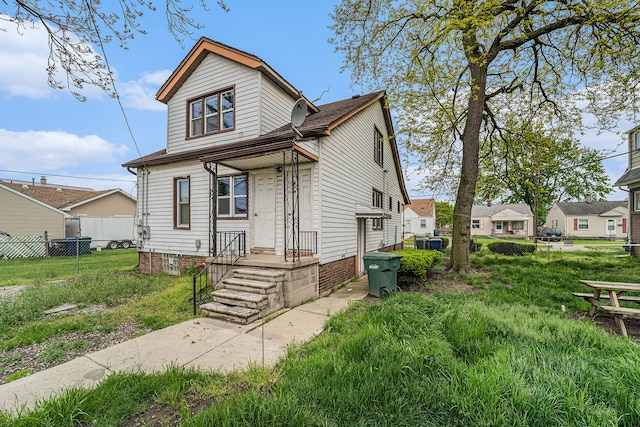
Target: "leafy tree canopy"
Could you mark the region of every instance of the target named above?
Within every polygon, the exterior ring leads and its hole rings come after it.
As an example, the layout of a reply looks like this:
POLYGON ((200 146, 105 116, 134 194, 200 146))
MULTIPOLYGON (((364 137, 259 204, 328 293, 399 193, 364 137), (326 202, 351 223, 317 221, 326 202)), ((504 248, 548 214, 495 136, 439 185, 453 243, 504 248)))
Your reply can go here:
POLYGON ((529 115, 545 120, 551 115, 576 131, 581 129, 580 113, 587 111, 596 115, 599 128, 609 128, 618 120, 623 109, 637 110, 640 91, 640 68, 636 64, 640 51, 640 3, 623 0, 405 0, 394 2, 383 0, 342 0, 333 13, 334 46, 344 55, 344 64, 352 73, 353 81, 372 88, 387 88, 393 108, 398 110, 397 130, 404 136, 406 147, 417 155, 425 167, 436 168, 445 181, 448 174, 459 175, 454 213, 454 227, 450 268, 457 271, 469 270, 470 213, 474 200, 479 167, 480 141, 492 141, 505 126, 504 107, 515 101, 529 115))
POLYGON ((436 226, 438 228, 451 227, 453 223, 453 206, 448 202, 435 202, 436 226))
MULTIPOLYGON (((43 27, 48 32, 49 55, 47 68, 49 86, 59 89, 67 88, 78 100, 85 100, 79 92, 85 85, 94 85, 114 96, 114 91, 111 73, 105 61, 104 52, 100 55, 94 49, 117 40, 120 47, 126 49, 127 42, 139 34, 145 34, 146 30, 141 26, 140 21, 147 12, 157 12, 153 2, 145 0, 120 0, 116 2, 96 0, 29 1, 19 0, 9 1, 5 0, 0 5, 0 31, 14 30, 21 32, 30 27, 43 27), (67 81, 61 81, 60 76, 64 77, 67 81)), ((164 11, 166 15, 168 29, 181 45, 184 37, 189 37, 202 26, 193 17, 194 1, 166 0, 164 11)), ((208 9, 206 0, 198 0, 195 5, 202 10, 208 9)), ((217 6, 228 12, 228 6, 221 0, 217 0, 217 6)))
POLYGON ((583 147, 575 140, 545 131, 539 126, 512 121, 501 135, 490 143, 483 144, 480 157, 480 171, 477 187, 477 201, 498 200, 505 203, 527 203, 533 210, 537 197, 538 215, 538 224, 544 224, 547 212, 555 202, 568 201, 582 201, 589 195, 595 200, 603 200, 613 191, 602 161, 602 153, 595 149, 583 147))

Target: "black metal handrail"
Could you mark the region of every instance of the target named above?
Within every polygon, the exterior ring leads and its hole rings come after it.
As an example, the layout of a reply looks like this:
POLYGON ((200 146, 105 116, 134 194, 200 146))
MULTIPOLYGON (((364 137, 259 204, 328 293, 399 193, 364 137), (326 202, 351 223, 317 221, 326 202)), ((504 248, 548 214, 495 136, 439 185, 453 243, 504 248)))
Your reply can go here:
POLYGON ((299 255, 306 256, 318 253, 317 252, 317 231, 299 231, 299 255))
POLYGON ((208 299, 210 293, 233 267, 238 260, 246 256, 246 235, 245 231, 235 231, 233 232, 218 232, 216 238, 217 245, 222 247, 210 262, 197 273, 193 277, 193 304, 194 316, 197 312, 197 306, 208 299))

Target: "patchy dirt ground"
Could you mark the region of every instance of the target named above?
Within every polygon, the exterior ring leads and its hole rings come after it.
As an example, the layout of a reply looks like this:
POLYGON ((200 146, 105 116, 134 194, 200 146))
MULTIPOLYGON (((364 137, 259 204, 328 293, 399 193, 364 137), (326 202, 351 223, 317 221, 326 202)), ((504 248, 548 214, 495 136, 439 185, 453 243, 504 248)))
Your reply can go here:
POLYGON ((28 375, 61 364, 73 359, 117 344, 150 331, 149 329, 144 330, 132 323, 120 325, 117 329, 107 333, 96 332, 88 333, 74 332, 63 336, 50 339, 44 342, 16 348, 0 353, 0 384, 5 383, 9 377, 21 374, 28 375))

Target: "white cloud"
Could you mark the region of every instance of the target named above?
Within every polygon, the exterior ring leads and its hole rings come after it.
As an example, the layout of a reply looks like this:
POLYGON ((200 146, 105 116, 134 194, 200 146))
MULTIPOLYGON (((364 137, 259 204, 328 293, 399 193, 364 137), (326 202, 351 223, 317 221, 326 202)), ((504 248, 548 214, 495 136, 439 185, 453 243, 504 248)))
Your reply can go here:
MULTIPOLYGON (((48 33, 44 28, 25 22, 23 26, 18 27, 15 23, 9 22, 5 19, 0 19, 0 90, 14 96, 22 96, 30 98, 44 98, 52 96, 57 90, 52 88, 48 85, 48 74, 47 70, 49 54, 48 33)), ((87 98, 101 98, 105 93, 95 85, 86 84, 79 92, 87 98)), ((63 71, 59 69, 54 78, 64 85, 66 81, 66 77, 63 71)), ((91 56, 96 55, 92 48, 91 56)))
POLYGON ((95 135, 80 136, 60 131, 34 131, 18 132, 0 129, 0 168, 10 170, 31 170, 35 168, 42 172, 51 171, 57 171, 62 168, 84 164, 92 164, 113 162, 123 157, 127 151, 127 146, 111 143, 95 135))
POLYGON ((0 20, 0 36, 0 90, 7 92, 12 95, 24 96, 34 98, 43 98, 51 95, 52 91, 47 82, 47 65, 48 51, 47 36, 45 31, 31 28, 22 29, 18 30, 14 24, 0 20))
POLYGON ((167 79, 171 73, 171 70, 162 70, 154 72, 145 73, 139 80, 120 83, 120 93, 126 106, 139 110, 166 111, 166 105, 156 100, 155 96, 158 89, 167 79))

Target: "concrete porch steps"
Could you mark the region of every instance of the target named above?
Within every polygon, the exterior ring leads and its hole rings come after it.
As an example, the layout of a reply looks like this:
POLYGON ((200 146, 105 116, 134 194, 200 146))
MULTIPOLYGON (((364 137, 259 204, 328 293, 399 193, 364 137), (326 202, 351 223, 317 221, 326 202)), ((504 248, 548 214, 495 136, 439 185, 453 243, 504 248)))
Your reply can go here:
POLYGON ((239 306, 256 309, 261 309, 267 305, 267 296, 263 294, 259 294, 251 292, 247 292, 235 290, 233 289, 223 288, 212 292, 212 296, 215 301, 223 304, 239 306))
POLYGON ((260 319, 260 310, 237 306, 231 306, 214 301, 200 305, 200 309, 204 312, 207 317, 211 317, 242 324, 248 324, 260 319))
POLYGON ((237 323, 244 324, 250 323, 284 308, 283 285, 286 275, 284 271, 266 268, 237 268, 232 271, 231 276, 223 280, 220 286, 211 293, 213 302, 202 304, 200 307, 207 316, 237 323))

